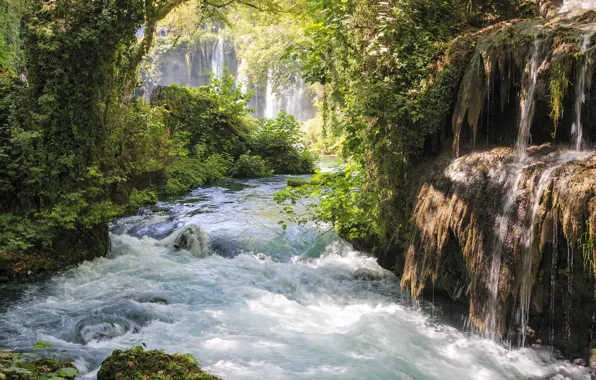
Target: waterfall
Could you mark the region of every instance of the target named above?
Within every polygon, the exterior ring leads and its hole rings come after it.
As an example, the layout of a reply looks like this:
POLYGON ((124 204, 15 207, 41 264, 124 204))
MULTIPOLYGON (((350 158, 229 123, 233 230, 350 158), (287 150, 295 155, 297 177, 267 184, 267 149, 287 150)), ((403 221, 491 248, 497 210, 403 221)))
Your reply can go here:
POLYGON ((212 59, 212 72, 216 78, 220 79, 223 77, 224 61, 224 41, 222 36, 219 36, 217 41, 212 59))
POLYGON ((276 118, 280 111, 283 111, 294 116, 299 123, 313 118, 316 114, 311 98, 307 90, 307 86, 302 78, 295 84, 280 90, 278 95, 273 92, 273 84, 270 73, 266 88, 265 107, 264 117, 269 118, 276 118))
POLYGON ((191 60, 190 53, 188 50, 186 53, 187 77, 187 84, 189 87, 193 87, 191 86, 192 68, 192 64, 191 60))
POLYGON ((507 179, 504 186, 507 190, 504 200, 503 212, 496 218, 495 235, 495 241, 487 284, 489 292, 488 309, 485 319, 483 331, 484 335, 494 339, 496 338, 499 330, 500 322, 499 313, 501 308, 499 300, 499 282, 502 263, 503 251, 504 244, 506 240, 509 228, 509 223, 510 215, 517 198, 517 195, 523 171, 523 167, 517 163, 511 166, 511 170, 505 168, 507 179))
MULTIPOLYGON (((545 169, 540 176, 533 198, 530 221, 523 234, 522 241, 524 252, 521 276, 520 299, 520 315, 521 347, 525 346, 525 342, 526 336, 525 332, 527 328, 529 320, 530 304, 533 286, 535 281, 535 277, 532 270, 533 264, 533 255, 534 253, 532 244, 536 237, 534 228, 542 197, 544 191, 551 180, 551 176, 554 171, 576 157, 572 154, 562 154, 553 164, 545 169)), ((537 176, 532 177, 533 183, 537 176)), ((550 278, 553 283, 555 278, 550 278)))
POLYGON ((247 70, 247 65, 245 60, 241 60, 241 61, 238 67, 237 74, 235 80, 235 87, 242 86, 241 90, 243 94, 247 94, 248 92, 248 80, 246 72, 247 70))
POLYGON ((572 126, 572 147, 576 150, 581 150, 583 146, 583 131, 581 118, 582 116, 582 108, 585 102, 587 82, 588 68, 589 59, 586 53, 590 45, 591 38, 595 32, 592 32, 584 35, 580 49, 580 52, 584 54, 583 60, 583 64, 577 73, 576 86, 576 95, 574 111, 575 113, 575 120, 572 126))
POLYGON ((273 118, 277 117, 278 113, 280 112, 279 101, 280 100, 273 92, 273 85, 271 77, 272 77, 271 72, 269 72, 267 85, 266 90, 266 98, 265 111, 264 118, 273 118))
POLYGON ((516 150, 520 161, 523 161, 527 155, 527 148, 530 137, 530 130, 532 123, 534 108, 534 96, 537 82, 538 72, 542 64, 539 64, 540 46, 541 40, 535 35, 534 42, 534 47, 531 59, 529 71, 526 76, 527 83, 525 84, 521 98, 521 113, 516 150))
POLYGON ((522 163, 526 160, 530 129, 532 122, 534 103, 534 96, 537 80, 539 64, 540 40, 536 37, 534 41, 534 47, 530 64, 530 70, 527 74, 524 92, 521 98, 521 115, 517 142, 516 146, 517 162, 504 169, 506 195, 503 200, 503 208, 501 214, 496 218, 495 233, 495 239, 487 284, 489 292, 488 307, 484 325, 484 334, 494 339, 499 330, 500 320, 498 316, 501 306, 498 298, 499 292, 499 281, 502 262, 503 248, 508 235, 510 223, 510 216, 517 199, 517 195, 523 171, 526 167, 522 163))
POLYGON ((583 9, 587 9, 596 8, 596 0, 564 0, 563 5, 559 11, 559 13, 563 13, 568 12, 575 11, 583 9))

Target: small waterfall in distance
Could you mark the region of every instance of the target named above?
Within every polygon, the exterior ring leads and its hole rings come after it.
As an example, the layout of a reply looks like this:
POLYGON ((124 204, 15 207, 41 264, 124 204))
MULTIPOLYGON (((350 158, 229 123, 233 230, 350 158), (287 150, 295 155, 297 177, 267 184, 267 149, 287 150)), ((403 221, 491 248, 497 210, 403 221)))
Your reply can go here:
POLYGON ((224 41, 222 36, 219 36, 217 41, 212 59, 212 72, 216 78, 221 79, 223 76, 223 70, 225 65, 224 60, 224 41))
POLYGON ((565 0, 559 12, 562 13, 574 11, 583 9, 587 9, 596 8, 596 0, 565 0))

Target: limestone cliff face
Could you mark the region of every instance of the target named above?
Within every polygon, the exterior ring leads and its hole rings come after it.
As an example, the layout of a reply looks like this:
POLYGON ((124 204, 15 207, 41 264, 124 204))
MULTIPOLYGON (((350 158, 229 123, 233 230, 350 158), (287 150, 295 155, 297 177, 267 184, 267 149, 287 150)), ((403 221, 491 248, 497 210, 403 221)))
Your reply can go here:
POLYGON ((553 344, 571 354, 590 344, 594 337, 596 250, 596 156, 592 143, 596 140, 596 104, 593 100, 594 50, 596 39, 596 11, 582 11, 536 20, 516 20, 500 24, 464 38, 474 44, 467 52, 470 62, 461 79, 459 92, 453 103, 451 119, 452 150, 446 147, 439 157, 420 167, 419 183, 413 196, 414 210, 411 219, 411 240, 405 256, 402 284, 417 298, 430 286, 446 291, 453 299, 468 302, 471 320, 477 329, 488 336, 503 337, 521 345, 536 343, 553 344))
POLYGON ((517 162, 514 148, 501 148, 465 155, 446 166, 447 159, 437 160, 418 192, 413 218, 413 239, 408 250, 402 284, 411 288, 414 295, 419 296, 427 285, 432 284, 448 292, 453 299, 469 300, 471 319, 479 330, 489 335, 513 334, 512 338, 525 342, 525 336, 516 334, 533 328, 542 342, 567 347, 569 341, 575 342, 574 351, 590 343, 594 308, 594 251, 593 238, 596 234, 596 153, 569 152, 545 145, 529 148, 527 164, 517 162), (552 326, 557 337, 550 336, 552 326))

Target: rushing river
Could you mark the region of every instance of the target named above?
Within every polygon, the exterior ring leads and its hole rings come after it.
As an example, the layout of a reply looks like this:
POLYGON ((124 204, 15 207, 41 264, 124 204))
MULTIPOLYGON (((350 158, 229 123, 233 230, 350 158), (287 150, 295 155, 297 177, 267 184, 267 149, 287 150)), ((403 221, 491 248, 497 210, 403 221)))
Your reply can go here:
POLYGON ((37 282, 11 284, 0 287, 0 349, 27 350, 37 341, 51 342, 56 353, 75 360, 87 379, 93 379, 101 362, 116 348, 126 348, 141 344, 171 352, 189 352, 196 356, 205 369, 221 376, 226 380, 247 379, 484 379, 578 379, 589 378, 586 370, 562 361, 552 361, 549 350, 508 350, 496 343, 466 334, 423 311, 412 309, 400 291, 398 279, 389 273, 382 281, 371 282, 352 280, 353 271, 363 267, 381 271, 374 260, 357 252, 332 233, 312 226, 291 226, 284 232, 279 225, 280 207, 271 199, 274 193, 285 187, 285 177, 276 177, 262 180, 223 181, 212 187, 197 190, 185 197, 161 203, 159 209, 119 220, 112 227, 113 250, 109 257, 82 264, 76 268, 37 282), (196 258, 188 252, 176 252, 171 245, 173 233, 188 225, 196 225, 209 235, 214 255, 204 258, 196 258))

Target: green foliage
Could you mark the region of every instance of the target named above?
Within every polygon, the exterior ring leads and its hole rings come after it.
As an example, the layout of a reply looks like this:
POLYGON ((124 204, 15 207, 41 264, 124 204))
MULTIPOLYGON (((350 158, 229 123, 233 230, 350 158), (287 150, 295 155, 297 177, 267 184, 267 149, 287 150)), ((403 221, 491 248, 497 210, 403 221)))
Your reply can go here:
POLYGON ((128 207, 131 212, 135 212, 143 206, 151 205, 155 204, 158 200, 158 192, 154 189, 137 190, 136 188, 133 188, 129 198, 129 202, 128 207))
POLYGON ((263 119, 257 122, 256 129, 250 134, 248 144, 252 152, 260 157, 267 162, 268 167, 276 174, 306 174, 313 173, 316 165, 316 158, 312 152, 302 145, 300 127, 292 115, 281 112, 276 119, 263 119))
POLYGON ((337 233, 349 239, 356 239, 376 235, 378 228, 374 218, 375 200, 374 195, 366 191, 365 177, 361 167, 356 164, 347 166, 333 173, 324 173, 318 172, 314 175, 309 183, 300 183, 300 187, 290 185, 284 190, 275 195, 275 200, 280 204, 285 205, 284 212, 287 216, 287 220, 280 222, 285 228, 289 222, 304 224, 310 220, 320 224, 327 223, 332 223, 337 233), (305 201, 309 198, 315 201, 305 201))
POLYGON ((230 167, 230 159, 224 155, 214 154, 204 158, 202 154, 195 153, 192 157, 179 157, 168 170, 169 178, 166 185, 159 193, 169 196, 183 194, 193 189, 204 185, 210 182, 223 177, 230 167))
POLYGON ((14 72, 21 68, 23 64, 22 44, 20 24, 22 16, 25 10, 27 2, 19 0, 2 0, 0 3, 0 64, 9 70, 14 72))
POLYGON ((271 175, 272 171, 267 169, 267 162, 263 160, 260 156, 248 153, 240 156, 234 163, 234 165, 230 171, 231 177, 242 178, 254 178, 265 177, 271 175))
POLYGON ((140 379, 167 380, 172 379, 188 380, 192 379, 199 380, 222 380, 217 377, 202 371, 198 362, 191 354, 177 354, 169 355, 157 350, 151 350, 147 351, 141 346, 137 347, 126 351, 116 350, 103 362, 100 370, 97 376, 97 380, 140 379))
POLYGON ((187 149, 192 150, 196 145, 201 145, 206 149, 205 154, 229 154, 236 157, 244 150, 244 143, 248 131, 243 119, 248 112, 246 108, 252 94, 244 94, 240 89, 234 88, 234 77, 229 75, 225 75, 221 80, 213 77, 209 85, 197 88, 192 88, 177 86, 161 87, 157 88, 152 96, 152 105, 162 107, 165 111, 165 125, 174 133, 184 132, 189 134, 187 149))
MULTIPOLYGON (((342 129, 336 135, 344 137, 343 154, 353 159, 362 169, 360 174, 351 180, 362 181, 363 186, 351 185, 360 189, 361 199, 371 206, 368 217, 374 227, 369 232, 374 233, 385 246, 408 237, 403 233, 409 224, 410 168, 422 151, 425 140, 441 127, 454 102, 465 65, 469 62, 470 53, 474 47, 465 36, 451 43, 455 37, 502 19, 520 15, 517 1, 467 1, 462 0, 430 1, 404 0, 389 2, 313 0, 309 12, 312 21, 306 31, 306 41, 289 49, 288 59, 303 61, 303 76, 311 83, 321 83, 324 87, 323 99, 322 136, 328 127, 342 129)), ((352 236, 359 234, 362 215, 349 208, 330 208, 326 210, 339 214, 326 216, 323 220, 334 220, 341 225, 338 229, 352 236)), ((334 184, 339 196, 345 193, 341 184, 334 184)))
MULTIPOLYGON (((22 354, 0 351, 0 379, 7 380, 73 380, 80 374, 72 362, 44 358, 40 358, 37 354, 32 354, 28 353, 22 354)), ((46 349, 51 348, 51 345, 39 342, 33 348, 42 350, 44 355, 46 349)))

